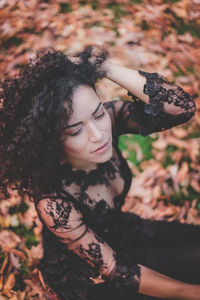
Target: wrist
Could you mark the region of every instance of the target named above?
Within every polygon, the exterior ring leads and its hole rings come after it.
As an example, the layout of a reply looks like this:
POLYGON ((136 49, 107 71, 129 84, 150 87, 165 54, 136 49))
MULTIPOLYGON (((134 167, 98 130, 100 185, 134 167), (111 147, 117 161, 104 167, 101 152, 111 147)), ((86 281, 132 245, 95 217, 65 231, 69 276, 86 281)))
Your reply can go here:
POLYGON ((112 78, 113 70, 116 66, 115 64, 111 62, 106 60, 107 61, 104 61, 101 67, 106 73, 105 77, 109 79, 110 79, 112 78))
POLYGON ((180 298, 183 299, 189 300, 187 299, 193 300, 197 300, 199 299, 200 291, 200 285, 190 284, 185 284, 185 289, 183 291, 184 298, 180 298))

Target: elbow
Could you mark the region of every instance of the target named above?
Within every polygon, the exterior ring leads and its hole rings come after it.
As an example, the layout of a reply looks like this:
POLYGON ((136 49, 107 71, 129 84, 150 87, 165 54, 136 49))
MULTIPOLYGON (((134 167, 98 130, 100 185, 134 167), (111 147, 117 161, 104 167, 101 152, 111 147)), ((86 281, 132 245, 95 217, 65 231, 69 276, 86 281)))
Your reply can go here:
POLYGON ((190 96, 190 100, 182 107, 180 105, 179 109, 180 110, 176 112, 176 116, 178 117, 179 115, 180 117, 185 115, 185 117, 187 120, 188 121, 195 115, 196 109, 196 105, 193 99, 190 96))
POLYGON ((196 105, 194 101, 193 100, 193 105, 191 109, 191 113, 193 117, 194 116, 196 111, 196 105))
MULTIPOLYGON (((192 97, 185 91, 182 88, 178 87, 176 91, 175 89, 175 93, 171 99, 173 101, 169 101, 172 102, 174 105, 174 112, 168 112, 177 115, 185 114, 186 115, 190 118, 191 118, 195 115, 196 107, 195 103, 192 97)), ((169 109, 173 110, 172 106, 168 106, 167 109, 167 110, 169 109)))
MULTIPOLYGON (((192 118, 195 114, 196 110, 196 106, 195 102, 191 96, 185 92, 184 93, 185 99, 188 99, 187 100, 183 106, 187 114, 188 112, 191 116, 189 117, 192 118), (187 98, 186 96, 187 94, 187 98)), ((183 99, 179 99, 181 100, 184 99, 184 97, 181 98, 183 99)))
POLYGON ((194 117, 196 110, 196 106, 194 101, 192 100, 190 104, 190 108, 188 110, 188 120, 192 119, 192 117, 194 117))

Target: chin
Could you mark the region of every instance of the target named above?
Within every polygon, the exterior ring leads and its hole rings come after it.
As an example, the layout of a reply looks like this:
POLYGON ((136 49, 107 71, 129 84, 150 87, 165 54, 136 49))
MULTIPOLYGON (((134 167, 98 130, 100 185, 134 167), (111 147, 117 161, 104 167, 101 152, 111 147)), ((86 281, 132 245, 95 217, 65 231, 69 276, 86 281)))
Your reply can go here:
POLYGON ((112 149, 103 155, 101 156, 103 157, 99 157, 98 161, 95 162, 98 163, 104 163, 108 161, 112 158, 113 153, 112 149))

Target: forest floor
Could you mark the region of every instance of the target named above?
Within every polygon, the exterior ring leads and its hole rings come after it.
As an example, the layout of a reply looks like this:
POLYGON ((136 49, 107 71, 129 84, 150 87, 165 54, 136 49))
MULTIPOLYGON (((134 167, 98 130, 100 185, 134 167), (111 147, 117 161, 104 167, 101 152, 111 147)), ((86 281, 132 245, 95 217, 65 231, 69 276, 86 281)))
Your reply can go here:
MULTIPOLYGON (((123 155, 127 158, 133 174, 132 184, 122 210, 134 212, 145 218, 159 220, 177 220, 184 223, 200 224, 200 83, 200 5, 198 0, 143 0, 118 0, 114 1, 106 0, 95 1, 35 0, 1 0, 0 5, 0 34, 1 38, 0 59, 0 80, 14 76, 20 71, 30 58, 34 57, 36 50, 47 47, 53 47, 67 54, 71 54, 81 51, 86 45, 97 45, 108 49, 110 61, 135 69, 141 69, 148 72, 157 72, 174 81, 193 97, 197 106, 197 110, 194 118, 185 124, 160 133, 154 133, 147 137, 143 137, 139 135, 129 135, 120 137, 120 145, 123 155)), ((56 295, 52 293, 45 283, 37 265, 43 254, 41 235, 42 226, 33 205, 26 196, 20 197, 14 190, 10 199, 0 199, 0 300, 49 299, 58 299, 56 295)), ((129 99, 127 91, 107 79, 102 79, 97 86, 97 90, 101 98, 105 101, 113 99, 129 99)))

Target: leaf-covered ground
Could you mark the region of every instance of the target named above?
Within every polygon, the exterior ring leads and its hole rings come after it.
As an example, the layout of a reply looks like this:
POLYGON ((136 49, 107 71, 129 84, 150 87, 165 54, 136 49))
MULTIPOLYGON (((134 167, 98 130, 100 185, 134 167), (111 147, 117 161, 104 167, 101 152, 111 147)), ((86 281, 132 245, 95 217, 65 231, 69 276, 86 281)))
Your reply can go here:
MULTIPOLYGON (((0 81, 15 75, 34 54, 37 49, 51 46, 68 54, 83 50, 84 46, 93 44, 106 47, 109 51, 111 61, 132 68, 161 73, 170 80, 174 80, 196 99, 197 112, 194 118, 186 124, 158 134, 153 134, 145 138, 138 135, 133 136, 129 135, 120 138, 120 146, 124 155, 128 160, 133 173, 132 185, 123 209, 135 212, 145 218, 175 220, 196 224, 200 224, 200 130, 200 100, 199 96, 200 86, 200 5, 198 0, 169 0, 163 1, 120 0, 116 1, 102 0, 98 1, 32 0, 1 0, 0 5, 0 81)), ((36 214, 33 203, 29 202, 26 196, 20 196, 14 191, 10 199, 0 199, 0 300, 47 299, 58 299, 44 282, 41 274, 37 267, 38 261, 42 257, 41 232, 41 225, 36 214)), ((126 90, 104 78, 98 85, 98 94, 106 101, 116 98, 128 99, 126 90)))

